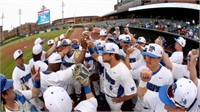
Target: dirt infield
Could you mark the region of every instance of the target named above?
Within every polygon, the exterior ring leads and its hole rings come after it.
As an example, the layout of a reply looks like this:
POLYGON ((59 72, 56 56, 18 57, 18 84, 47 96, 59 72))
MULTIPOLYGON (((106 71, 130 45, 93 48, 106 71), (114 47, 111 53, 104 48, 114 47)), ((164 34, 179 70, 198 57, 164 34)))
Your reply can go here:
MULTIPOLYGON (((2 61, 1 64, 3 64, 7 62, 7 61, 13 57, 13 54, 15 50, 20 49, 23 51, 23 49, 27 49, 32 47, 34 44, 34 40, 36 39, 33 39, 29 40, 22 42, 18 44, 14 44, 8 47, 2 48, 1 51, 0 56, 1 58, 3 53, 5 57, 2 61)), ((83 30, 83 28, 78 28, 74 29, 74 30, 69 38, 72 39, 76 38, 79 39, 81 38, 83 30)), ((47 40, 49 38, 45 37, 43 38, 47 40)))

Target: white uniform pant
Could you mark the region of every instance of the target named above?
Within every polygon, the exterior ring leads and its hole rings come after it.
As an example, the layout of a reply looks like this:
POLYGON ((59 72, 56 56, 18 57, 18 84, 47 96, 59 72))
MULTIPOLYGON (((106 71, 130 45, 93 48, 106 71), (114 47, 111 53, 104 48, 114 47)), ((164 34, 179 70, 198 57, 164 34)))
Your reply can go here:
POLYGON ((81 94, 81 86, 80 82, 76 81, 78 80, 73 79, 73 81, 72 79, 67 88, 68 95, 69 94, 70 95, 74 93, 74 90, 76 94, 81 94))
POLYGON ((121 102, 119 103, 113 102, 111 97, 107 95, 105 95, 106 97, 106 99, 109 105, 112 112, 121 112, 121 110, 122 104, 125 102, 121 102))

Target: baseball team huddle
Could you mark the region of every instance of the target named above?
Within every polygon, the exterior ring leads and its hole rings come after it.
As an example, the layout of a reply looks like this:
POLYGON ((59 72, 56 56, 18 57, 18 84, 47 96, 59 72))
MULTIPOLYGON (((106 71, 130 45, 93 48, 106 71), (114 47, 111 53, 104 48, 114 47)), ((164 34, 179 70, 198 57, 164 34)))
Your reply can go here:
POLYGON ((183 64, 184 57, 183 53, 183 49, 186 45, 186 41, 183 37, 175 38, 175 47, 176 51, 169 57, 165 50, 166 41, 164 37, 160 36, 156 39, 154 43, 147 43, 145 37, 140 37, 136 39, 134 35, 130 33, 129 28, 125 27, 121 33, 119 27, 115 27, 115 31, 111 33, 110 28, 101 28, 98 33, 94 31, 83 30, 81 39, 67 39, 66 34, 62 34, 54 39, 51 39, 47 41, 49 48, 46 52, 44 48, 45 41, 39 37, 34 41, 34 45, 32 49, 32 58, 27 65, 24 62, 23 55, 23 51, 18 49, 12 54, 16 62, 16 66, 13 71, 12 80, 7 78, 2 74, 0 74, 1 86, 1 100, 4 106, 6 112, 46 111, 55 112, 91 112, 102 111, 107 102, 111 111, 122 111, 122 107, 123 103, 132 99, 133 111, 138 112, 166 112, 170 111, 175 112, 183 111, 196 112, 200 111, 200 79, 198 79, 196 66, 199 60, 199 49, 192 49, 187 56, 187 65, 183 64), (74 106, 73 95, 75 95, 76 99, 79 103, 74 106), (85 93, 86 99, 81 98, 81 93, 85 93), (93 35, 98 35, 100 39, 94 39, 93 35))

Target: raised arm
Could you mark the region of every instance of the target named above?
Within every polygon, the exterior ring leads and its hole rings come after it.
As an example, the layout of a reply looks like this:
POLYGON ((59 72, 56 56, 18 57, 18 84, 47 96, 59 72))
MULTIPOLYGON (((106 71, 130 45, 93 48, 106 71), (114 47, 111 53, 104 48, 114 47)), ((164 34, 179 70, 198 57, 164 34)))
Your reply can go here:
POLYGON ((141 77, 141 81, 140 79, 139 85, 137 91, 138 98, 139 96, 142 100, 147 91, 147 86, 146 88, 147 82, 151 79, 152 73, 153 72, 148 69, 143 69, 140 75, 141 77))
POLYGON ((40 68, 37 70, 36 71, 34 65, 32 69, 31 68, 32 77, 34 84, 32 90, 31 88, 32 94, 32 98, 34 98, 38 96, 40 92, 40 85, 41 87, 40 80, 40 68))
POLYGON ((86 40, 83 38, 81 38, 81 43, 82 49, 80 54, 78 58, 75 59, 77 65, 77 63, 83 63, 84 59, 85 59, 85 55, 87 47, 86 40))
POLYGON ((45 59, 47 59, 54 51, 56 49, 57 43, 59 39, 57 36, 55 39, 55 43, 53 45, 45 54, 45 59))
POLYGON ((131 53, 134 51, 134 48, 130 48, 132 47, 128 48, 126 54, 125 59, 125 63, 129 70, 131 69, 130 62, 129 58, 131 53))
POLYGON ((92 41, 91 40, 87 40, 87 43, 88 49, 93 59, 96 59, 94 60, 98 61, 98 56, 99 56, 94 49, 95 49, 95 47, 92 41))
POLYGON ((198 80, 196 66, 199 56, 199 49, 194 49, 191 51, 190 58, 190 63, 189 61, 190 67, 190 78, 197 86, 198 84, 198 80))

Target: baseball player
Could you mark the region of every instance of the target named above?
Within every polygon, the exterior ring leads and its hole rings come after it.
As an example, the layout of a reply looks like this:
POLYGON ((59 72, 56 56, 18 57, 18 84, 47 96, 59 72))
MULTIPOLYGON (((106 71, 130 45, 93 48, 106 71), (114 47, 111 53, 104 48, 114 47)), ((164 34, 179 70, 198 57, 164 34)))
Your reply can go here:
MULTIPOLYGON (((173 83, 173 77, 171 71, 166 68, 160 64, 161 56, 162 58, 163 51, 162 47, 156 44, 154 44, 152 43, 147 46, 145 51, 141 53, 145 56, 145 58, 146 66, 142 66, 134 70, 130 70, 133 78, 139 80, 140 80, 140 76, 138 76, 143 70, 144 69, 150 69, 153 73, 152 77, 150 81, 148 81, 147 86, 148 90, 156 92, 160 91, 159 90, 160 86, 167 84, 169 85, 173 83), (164 74, 168 74, 169 75, 164 75, 164 74)), ((139 102, 137 104, 135 109, 138 110, 150 111, 152 109, 149 106, 139 99, 138 100, 139 102)))
MULTIPOLYGON (((14 52, 13 56, 17 64, 17 65, 14 69, 12 75, 13 82, 13 86, 15 90, 31 90, 29 89, 33 88, 33 81, 31 77, 32 76, 31 73, 30 67, 28 65, 24 64, 23 53, 20 49, 19 49, 14 52)), ((42 101, 37 97, 35 98, 30 100, 30 103, 34 105, 37 109, 38 110, 44 110, 44 105, 42 101)))
POLYGON ((183 54, 183 48, 184 48, 186 44, 186 41, 183 37, 179 37, 177 40, 175 37, 176 44, 175 42, 175 47, 176 51, 172 53, 172 54, 169 59, 174 63, 181 64, 183 63, 183 57, 184 59, 183 54))
POLYGON ((6 112, 15 111, 21 111, 19 112, 25 111, 29 111, 33 112, 38 111, 34 106, 29 103, 29 100, 38 96, 40 92, 40 78, 39 69, 37 70, 34 69, 34 66, 31 70, 33 82, 34 82, 33 87, 31 90, 23 90, 25 91, 19 90, 13 90, 13 80, 8 80, 4 75, 0 74, 1 92, 1 100, 3 103, 6 112), (32 106, 28 107, 24 106, 27 104, 29 104, 32 106))
POLYGON ((67 89, 67 86, 73 78, 72 77, 73 73, 72 75, 72 69, 73 69, 75 65, 70 67, 65 70, 60 70, 61 62, 62 61, 61 58, 60 54, 56 53, 53 53, 49 58, 49 60, 48 58, 49 65, 46 71, 44 71, 40 72, 41 76, 41 90, 43 94, 44 92, 48 87, 53 86, 59 86, 65 88, 63 89, 67 89))
POLYGON ((199 99, 200 93, 199 91, 200 87, 200 83, 199 85, 200 80, 197 77, 196 65, 198 56, 199 56, 198 52, 194 51, 191 55, 191 59, 190 63, 191 65, 190 69, 192 69, 191 74, 191 80, 186 78, 181 78, 177 80, 177 81, 170 85, 162 85, 159 91, 159 99, 161 100, 154 100, 157 99, 157 97, 153 91, 151 94, 151 96, 145 95, 149 92, 146 87, 147 83, 147 81, 151 79, 152 72, 148 70, 142 72, 141 75, 142 80, 139 85, 138 90, 138 96, 139 96, 150 105, 153 110, 154 108, 154 111, 177 111, 175 112, 183 111, 187 111, 196 112, 200 110, 199 106, 200 104, 200 97, 199 99), (153 103, 151 100, 153 100, 155 101, 153 103), (162 110, 165 109, 167 110, 162 110))
POLYGON ((124 35, 122 39, 122 41, 121 39, 123 45, 121 51, 120 49, 120 54, 122 58, 125 62, 128 68, 135 69, 143 64, 144 64, 144 60, 142 55, 141 54, 141 53, 138 49, 131 46, 131 36, 129 35, 124 35))
POLYGON ((51 39, 47 41, 47 43, 50 49, 52 47, 55 42, 53 39, 51 39))
POLYGON ((124 63, 120 60, 119 52, 119 48, 116 44, 112 43, 106 43, 102 52, 102 56, 100 56, 94 51, 93 47, 92 42, 88 42, 89 50, 92 56, 95 60, 99 62, 105 67, 104 76, 104 91, 106 95, 106 99, 111 109, 111 111, 120 111, 122 106, 123 102, 128 100, 132 98, 135 94, 137 90, 134 80, 131 77, 131 75, 128 69, 124 63))
POLYGON ((42 52, 40 60, 42 61, 46 61, 46 60, 55 50, 57 45, 58 39, 58 37, 53 40, 55 41, 51 48, 47 51, 45 53, 44 48, 44 40, 39 37, 40 38, 38 38, 34 41, 34 45, 38 45, 37 44, 41 45, 42 49, 42 52))
POLYGON ((33 58, 29 61, 29 65, 31 69, 34 65, 36 69, 40 68, 41 71, 45 71, 48 67, 48 65, 42 61, 41 62, 41 57, 43 50, 42 52, 42 48, 40 44, 37 44, 33 46, 33 48, 32 52, 33 58))
POLYGON ((163 55, 163 59, 165 63, 167 68, 171 70, 173 74, 174 80, 178 80, 177 79, 185 77, 186 78, 190 78, 190 72, 191 72, 190 68, 190 64, 191 56, 192 52, 199 52, 199 49, 195 49, 191 50, 188 54, 187 59, 187 65, 184 65, 171 62, 169 58, 167 53, 164 53, 163 55))
MULTIPOLYGON (((80 51, 73 51, 71 44, 73 44, 70 42, 72 41, 68 39, 64 39, 62 42, 62 46, 68 51, 66 55, 63 57, 62 62, 62 68, 68 68, 75 64, 76 63, 82 63, 84 59, 86 51, 86 44, 84 44, 83 38, 81 41, 82 50, 80 51)), ((79 99, 80 101, 81 88, 81 84, 77 81, 73 79, 70 83, 67 89, 69 95, 73 95, 72 94, 75 89, 76 96, 78 101, 79 99)))
POLYGON ((47 108, 49 112, 56 112, 54 111, 63 112, 71 112, 72 110, 75 112, 96 112, 97 110, 97 101, 91 91, 90 87, 87 85, 88 86, 84 86, 84 88, 86 96, 86 100, 81 101, 77 106, 73 109, 73 102, 66 91, 62 87, 54 86, 49 87, 44 93, 44 95, 43 95, 46 107, 47 108))

